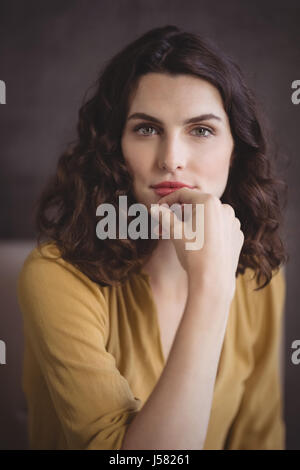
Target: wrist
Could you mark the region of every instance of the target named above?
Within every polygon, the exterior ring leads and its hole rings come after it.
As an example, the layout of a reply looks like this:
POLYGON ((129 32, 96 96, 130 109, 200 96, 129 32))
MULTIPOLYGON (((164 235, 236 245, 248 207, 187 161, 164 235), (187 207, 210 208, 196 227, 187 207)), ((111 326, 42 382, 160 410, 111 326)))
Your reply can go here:
POLYGON ((199 275, 195 276, 188 276, 188 297, 198 298, 200 297, 204 297, 211 301, 215 304, 222 304, 229 307, 231 303, 232 299, 231 299, 228 291, 224 288, 220 284, 217 280, 208 275, 199 275))

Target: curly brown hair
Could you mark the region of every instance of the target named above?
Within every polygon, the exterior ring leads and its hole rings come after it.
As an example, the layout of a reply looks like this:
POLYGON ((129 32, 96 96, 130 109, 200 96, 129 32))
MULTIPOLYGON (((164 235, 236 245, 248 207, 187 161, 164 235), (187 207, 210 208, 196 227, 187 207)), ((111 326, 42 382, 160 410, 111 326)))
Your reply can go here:
POLYGON ((283 222, 283 212, 287 199, 287 184, 274 176, 273 158, 278 154, 271 147, 272 141, 266 120, 253 93, 246 84, 241 70, 231 57, 225 54, 209 38, 186 32, 173 25, 166 25, 149 31, 117 53, 105 66, 94 84, 93 96, 85 100, 80 108, 77 129, 77 137, 59 158, 55 175, 51 177, 37 202, 35 217, 39 249, 42 239, 55 242, 62 258, 76 266, 92 280, 103 286, 117 284, 124 281, 131 272, 139 270, 150 257, 158 243, 158 239, 112 239, 100 240, 95 233, 97 205, 107 202, 114 205, 118 215, 118 199, 120 195, 127 195, 129 205, 137 202, 132 190, 133 182, 122 154, 120 142, 129 107, 131 93, 136 89, 140 77, 151 72, 164 73, 173 75, 188 74, 207 80, 219 90, 228 117, 235 145, 227 185, 220 202, 232 205, 240 222, 245 239, 240 255, 236 276, 244 273, 247 267, 253 270, 258 282, 262 276, 265 282, 259 289, 265 287, 271 280, 273 272, 289 260, 280 233, 283 222))

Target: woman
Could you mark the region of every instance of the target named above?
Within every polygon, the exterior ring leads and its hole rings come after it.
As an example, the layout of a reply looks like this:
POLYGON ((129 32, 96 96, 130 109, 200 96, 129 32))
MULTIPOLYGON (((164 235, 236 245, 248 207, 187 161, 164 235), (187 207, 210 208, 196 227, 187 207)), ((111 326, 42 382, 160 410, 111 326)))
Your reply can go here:
POLYGON ((23 384, 28 404, 30 446, 38 449, 284 449, 285 433, 280 385, 278 353, 285 293, 285 283, 281 267, 289 260, 279 234, 282 223, 280 200, 281 181, 274 177, 272 163, 273 154, 254 98, 236 64, 208 40, 168 25, 147 32, 116 55, 102 71, 93 96, 84 103, 79 112, 78 139, 60 158, 56 173, 41 196, 37 209, 38 245, 26 259, 18 280, 18 297, 24 320, 25 346, 23 384), (163 215, 160 224, 170 216, 170 238, 146 238, 100 239, 96 232, 96 208, 103 203, 111 203, 118 210, 119 196, 126 195, 128 204, 141 203, 147 207, 149 220, 159 217, 150 208, 159 202, 163 215), (185 250, 186 238, 175 239, 173 230, 184 223, 169 208, 174 203, 204 204, 204 246, 197 250, 185 250), (157 188, 163 182, 179 182, 188 186, 164 190, 157 188))

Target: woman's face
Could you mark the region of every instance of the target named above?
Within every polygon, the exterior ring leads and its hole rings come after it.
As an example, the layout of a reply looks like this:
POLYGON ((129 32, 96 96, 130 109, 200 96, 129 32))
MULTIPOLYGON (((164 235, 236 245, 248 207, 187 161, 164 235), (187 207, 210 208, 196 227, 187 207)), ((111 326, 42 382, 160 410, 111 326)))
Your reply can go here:
POLYGON ((157 202, 162 196, 156 193, 151 186, 164 181, 178 181, 195 187, 202 192, 214 194, 220 199, 226 187, 232 152, 234 147, 234 143, 227 115, 224 109, 220 93, 215 87, 205 80, 189 75, 170 76, 166 74, 156 73, 149 73, 141 78, 131 101, 121 140, 121 147, 128 169, 133 174, 134 186, 133 191, 138 202, 144 204, 148 207, 157 202), (142 113, 148 117, 134 116, 135 113, 142 113), (184 122, 193 119, 193 122, 184 122))

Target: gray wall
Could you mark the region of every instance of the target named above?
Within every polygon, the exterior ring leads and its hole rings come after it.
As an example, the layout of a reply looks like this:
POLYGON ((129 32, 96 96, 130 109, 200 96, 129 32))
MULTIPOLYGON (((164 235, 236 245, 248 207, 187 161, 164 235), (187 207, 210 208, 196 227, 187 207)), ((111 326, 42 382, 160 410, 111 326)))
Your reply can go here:
POLYGON ((286 214, 286 239, 291 258, 286 270, 287 290, 284 355, 285 380, 285 416, 287 424, 287 448, 300 449, 300 367, 291 363, 291 342, 300 338, 300 323, 298 278, 299 252, 296 248, 300 233, 298 213, 300 165, 299 148, 300 106, 291 103, 291 82, 300 78, 300 4, 299 0, 248 1, 186 0, 99 0, 42 0, 2 0, 0 7, 0 79, 7 83, 7 103, 0 106, 0 145, 1 165, 0 188, 0 239, 31 239, 34 235, 32 216, 33 204, 49 174, 54 170, 59 155, 67 142, 74 137, 78 109, 84 94, 95 78, 101 64, 124 45, 149 29, 167 24, 175 24, 190 31, 208 35, 236 58, 268 115, 279 147, 291 160, 289 168, 282 162, 282 175, 289 183, 289 205, 286 214))

